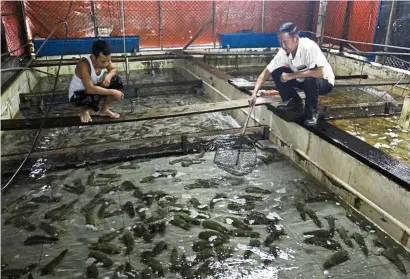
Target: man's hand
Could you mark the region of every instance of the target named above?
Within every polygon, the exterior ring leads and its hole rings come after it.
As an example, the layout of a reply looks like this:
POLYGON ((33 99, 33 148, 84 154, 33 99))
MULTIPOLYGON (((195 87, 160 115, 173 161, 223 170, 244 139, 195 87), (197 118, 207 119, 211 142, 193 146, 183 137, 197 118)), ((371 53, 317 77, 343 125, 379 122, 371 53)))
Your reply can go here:
POLYGON ((255 89, 252 93, 251 99, 250 97, 248 100, 250 106, 254 106, 256 103, 257 97, 260 97, 260 92, 258 92, 256 93, 255 89))
POLYGON ((124 94, 120 91, 118 90, 112 89, 110 90, 111 92, 111 97, 112 95, 114 99, 117 100, 122 100, 124 98, 124 94))
POLYGON ((248 99, 249 105, 250 106, 254 106, 256 102, 256 98, 258 98, 254 95, 252 95, 251 98, 248 99))
POLYGON ((112 77, 111 75, 105 75, 101 81, 100 84, 100 86, 104 87, 108 87, 110 85, 112 77))
POLYGON ((294 79, 293 73, 282 73, 282 74, 280 78, 282 82, 286 82, 290 80, 294 79))

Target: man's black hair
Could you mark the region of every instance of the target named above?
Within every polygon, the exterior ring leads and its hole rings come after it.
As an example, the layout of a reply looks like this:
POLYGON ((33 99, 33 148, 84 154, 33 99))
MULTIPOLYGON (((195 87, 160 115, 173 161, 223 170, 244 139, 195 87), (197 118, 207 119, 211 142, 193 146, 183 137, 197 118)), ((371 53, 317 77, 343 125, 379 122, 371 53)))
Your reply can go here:
POLYGON ((296 24, 291 22, 287 22, 283 24, 279 27, 278 33, 287 33, 292 36, 299 35, 299 30, 296 24))
POLYGON ((96 57, 98 57, 100 54, 101 52, 105 57, 105 55, 109 55, 111 54, 111 50, 110 46, 107 42, 102 40, 97 40, 99 41, 95 41, 92 46, 92 54, 96 57))

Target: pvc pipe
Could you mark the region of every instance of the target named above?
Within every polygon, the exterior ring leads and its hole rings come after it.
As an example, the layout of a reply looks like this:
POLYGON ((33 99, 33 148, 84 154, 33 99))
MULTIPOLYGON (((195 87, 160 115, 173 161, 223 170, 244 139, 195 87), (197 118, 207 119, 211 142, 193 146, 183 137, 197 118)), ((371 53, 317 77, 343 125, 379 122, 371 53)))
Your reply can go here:
POLYGON ((262 17, 261 28, 261 32, 264 33, 265 31, 265 16, 266 4, 266 0, 263 0, 262 5, 262 17))
POLYGON ((349 51, 345 50, 342 52, 338 52, 342 54, 345 53, 355 54, 370 55, 395 55, 410 56, 410 53, 391 52, 375 52, 357 51, 349 51))
MULTIPOLYGON (((372 46, 377 46, 393 48, 406 50, 410 50, 410 48, 406 47, 395 46, 391 45, 380 44, 370 43, 358 41, 347 40, 334 37, 327 36, 323 36, 326 38, 335 40, 343 42, 348 42, 358 44, 360 44, 372 46)), ((312 33, 310 34, 316 34, 316 33, 309 31, 304 30, 300 32, 312 33)))

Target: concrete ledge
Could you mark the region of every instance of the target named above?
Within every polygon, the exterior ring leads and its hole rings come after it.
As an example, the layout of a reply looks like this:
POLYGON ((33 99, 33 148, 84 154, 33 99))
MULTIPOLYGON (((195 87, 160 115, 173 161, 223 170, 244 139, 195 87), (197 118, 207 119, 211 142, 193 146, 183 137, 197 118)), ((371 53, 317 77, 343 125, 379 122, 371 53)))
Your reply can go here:
POLYGON ((38 72, 29 71, 25 71, 20 73, 18 77, 6 88, 2 90, 1 101, 1 119, 11 119, 15 117, 19 110, 20 101, 19 94, 25 92, 30 92, 34 87, 37 83, 40 76, 38 72))

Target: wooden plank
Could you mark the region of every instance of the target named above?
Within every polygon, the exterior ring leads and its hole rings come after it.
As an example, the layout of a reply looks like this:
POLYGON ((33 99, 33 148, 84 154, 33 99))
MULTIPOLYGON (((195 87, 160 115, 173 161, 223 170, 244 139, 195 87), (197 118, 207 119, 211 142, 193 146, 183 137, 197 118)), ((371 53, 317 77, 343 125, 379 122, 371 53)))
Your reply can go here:
MULTIPOLYGON (((374 86, 395 85, 405 85, 410 84, 410 79, 404 79, 400 81, 395 79, 342 79, 335 81, 335 87, 341 87, 354 86, 358 87, 367 86, 374 86)), ((234 79, 230 79, 228 82, 236 87, 240 89, 252 89, 256 86, 256 82, 252 82, 239 78, 234 79)), ((273 81, 266 81, 261 89, 276 89, 275 85, 273 81)))
MULTIPOLYGON (((99 143, 87 146, 83 145, 44 151, 32 152, 22 171, 29 170, 36 161, 41 158, 47 158, 47 164, 49 168, 69 168, 78 166, 123 161, 144 157, 142 158, 178 154, 199 152, 202 147, 207 151, 215 151, 216 145, 212 143, 221 138, 217 136, 235 135, 242 132, 241 128, 230 129, 207 131, 196 133, 182 134, 159 137, 152 137, 122 141, 109 142, 99 143), (182 148, 184 140, 184 151, 182 148)), ((2 175, 13 173, 19 166, 26 156, 26 154, 16 154, 1 157, 1 169, 2 175)), ((259 126, 246 128, 246 134, 254 140, 268 139, 267 126, 259 126)))
MULTIPOLYGON (((93 116, 93 121, 88 123, 82 123, 78 116, 59 117, 49 118, 44 121, 43 128, 71 127, 72 126, 85 126, 105 124, 112 124, 116 123, 140 121, 154 119, 159 119, 189 115, 206 113, 229 110, 244 108, 249 106, 247 99, 240 99, 230 101, 211 103, 198 104, 167 108, 147 109, 124 115, 119 119, 112 119, 107 117, 97 116, 93 116)), ((1 130, 5 131, 9 130, 32 129, 39 129, 43 121, 43 118, 36 118, 34 119, 26 119, 4 120, 1 121, 1 130)), ((266 104, 272 101, 271 99, 263 98, 258 98, 256 105, 258 106, 266 104)))

